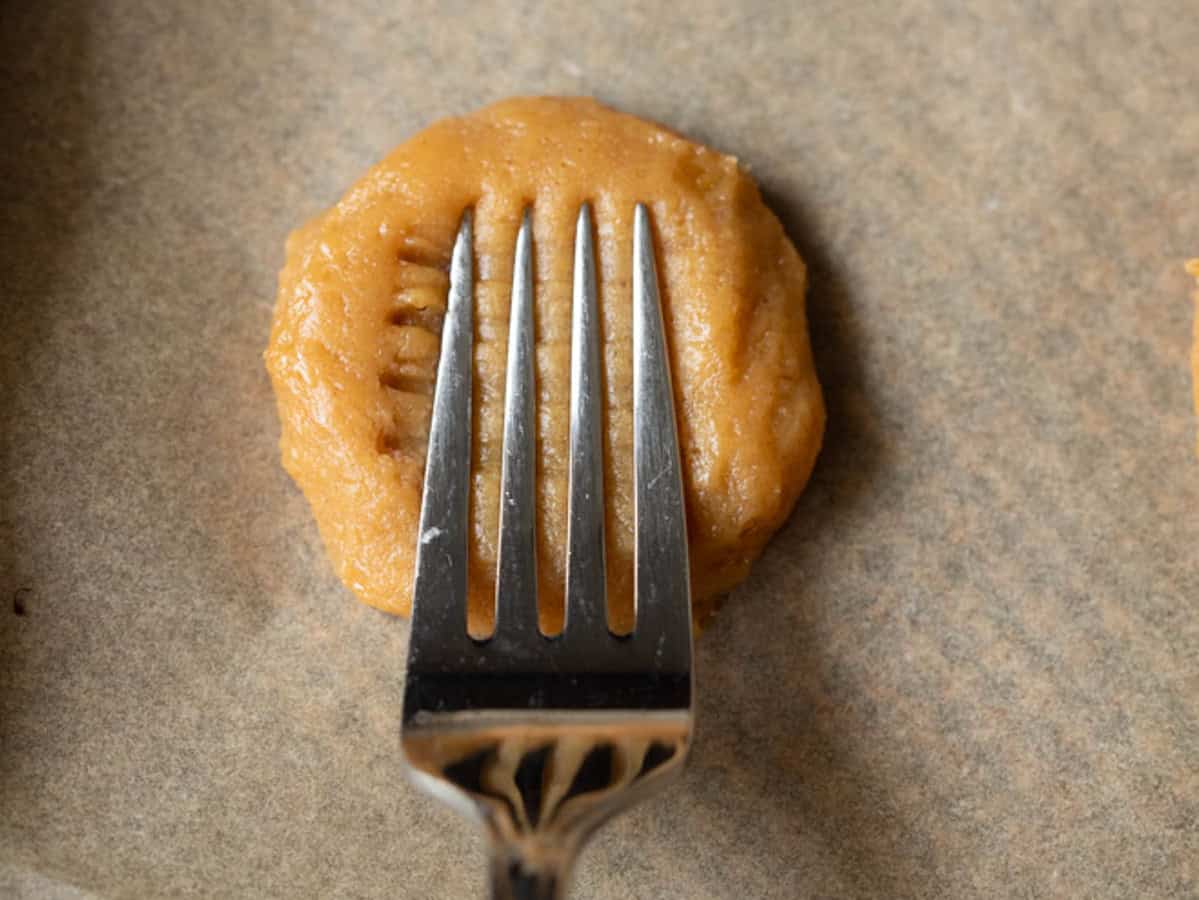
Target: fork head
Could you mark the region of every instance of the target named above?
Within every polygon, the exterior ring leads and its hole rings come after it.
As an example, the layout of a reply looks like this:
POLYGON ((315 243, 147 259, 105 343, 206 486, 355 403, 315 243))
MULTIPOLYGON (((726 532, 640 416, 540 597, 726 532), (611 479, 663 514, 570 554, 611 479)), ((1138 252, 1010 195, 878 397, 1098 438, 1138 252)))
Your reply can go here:
POLYGON ((473 259, 472 212, 464 213, 453 250, 449 291, 434 398, 416 561, 413 613, 404 696, 402 745, 412 774, 422 786, 484 820, 495 838, 526 863, 550 846, 568 854, 601 820, 681 769, 692 731, 691 612, 684 500, 671 382, 648 209, 640 203, 635 209, 633 245, 633 373, 635 556, 635 628, 629 635, 615 635, 608 628, 606 610, 601 368, 595 256, 590 206, 582 205, 576 227, 571 344, 570 449, 565 627, 553 637, 539 631, 536 569, 534 353, 531 213, 526 210, 515 248, 507 362, 495 626, 482 640, 467 631, 468 507, 471 450, 473 259))

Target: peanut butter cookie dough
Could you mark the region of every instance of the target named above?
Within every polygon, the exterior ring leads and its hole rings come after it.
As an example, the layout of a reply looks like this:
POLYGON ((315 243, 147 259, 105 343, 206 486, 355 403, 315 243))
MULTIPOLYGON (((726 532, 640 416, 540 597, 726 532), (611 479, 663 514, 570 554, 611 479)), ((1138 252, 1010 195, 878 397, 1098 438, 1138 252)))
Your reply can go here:
POLYGON ((680 428, 696 618, 709 614, 717 597, 737 583, 790 512, 812 469, 821 442, 825 412, 812 360, 804 308, 806 267, 736 160, 588 99, 529 98, 505 101, 464 117, 442 120, 410 139, 364 176, 337 205, 290 235, 266 361, 279 404, 283 464, 306 495, 337 573, 362 601, 393 613, 409 613, 426 440, 452 241, 464 207, 475 208, 476 291, 471 590, 472 626, 489 626, 494 588, 507 323, 514 241, 524 207, 533 209, 536 286, 538 556, 542 626, 551 633, 561 627, 564 583, 572 244, 579 204, 591 201, 596 225, 606 397, 605 460, 610 611, 613 626, 624 631, 632 621, 631 235, 634 204, 643 200, 651 210, 680 428))

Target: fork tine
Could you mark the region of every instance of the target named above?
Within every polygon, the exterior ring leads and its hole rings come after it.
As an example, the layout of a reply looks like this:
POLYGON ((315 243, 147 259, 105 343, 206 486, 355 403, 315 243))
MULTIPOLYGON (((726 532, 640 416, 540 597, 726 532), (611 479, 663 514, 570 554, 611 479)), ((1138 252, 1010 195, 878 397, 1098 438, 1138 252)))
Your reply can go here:
POLYGON ((640 202, 635 208, 633 284, 633 349, 636 615, 635 635, 656 641, 670 655, 680 654, 676 662, 689 667, 691 638, 689 570, 685 510, 670 368, 667 353, 648 209, 640 202))
POLYGON ((531 212, 526 208, 517 239, 509 326, 499 529, 495 636, 524 636, 534 633, 538 626, 535 544, 536 536, 534 380, 533 340, 533 290, 531 212))
POLYGON ((596 276, 590 204, 583 203, 577 219, 573 278, 570 404, 570 447, 565 628, 590 632, 606 622, 606 591, 603 463, 601 439, 601 396, 596 276))
POLYGON ((422 650, 441 645, 447 635, 465 633, 467 576, 471 429, 462 427, 462 422, 471 422, 472 365, 473 245, 472 214, 469 209, 464 212, 453 248, 449 289, 433 403, 416 555, 410 659, 422 650))

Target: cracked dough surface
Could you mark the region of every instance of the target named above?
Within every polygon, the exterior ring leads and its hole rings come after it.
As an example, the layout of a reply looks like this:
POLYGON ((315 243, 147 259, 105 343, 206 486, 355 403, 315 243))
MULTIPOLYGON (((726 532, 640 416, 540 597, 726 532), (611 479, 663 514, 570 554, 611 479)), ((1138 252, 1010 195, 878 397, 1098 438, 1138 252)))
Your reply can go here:
POLYGON ((425 449, 451 245, 463 208, 474 206, 476 287, 470 611, 473 629, 489 627, 494 584, 505 358, 513 247, 522 211, 531 204, 534 224, 540 610, 543 630, 557 631, 562 619, 566 527, 570 293, 575 216, 582 201, 592 202, 597 241, 605 388, 605 460, 610 622, 620 631, 632 623, 631 235, 634 204, 643 200, 651 209, 682 447, 696 619, 705 618, 719 596, 737 583, 790 512, 809 475, 821 442, 825 413, 809 347, 804 305, 806 267, 737 160, 587 99, 530 98, 504 101, 464 117, 443 119, 402 144, 354 185, 339 203, 289 236, 266 361, 279 404, 282 462, 307 497, 337 574, 362 601, 393 613, 409 613, 425 449))

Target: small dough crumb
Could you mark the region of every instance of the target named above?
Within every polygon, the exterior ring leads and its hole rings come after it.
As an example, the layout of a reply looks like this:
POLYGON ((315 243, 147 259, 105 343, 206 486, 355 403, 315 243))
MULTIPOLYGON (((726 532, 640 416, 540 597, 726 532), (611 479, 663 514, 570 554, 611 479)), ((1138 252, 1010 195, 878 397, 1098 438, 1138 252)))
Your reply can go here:
MULTIPOLYGON (((1193 329, 1192 370, 1193 378, 1193 396, 1197 419, 1199 419, 1199 291, 1195 291, 1194 298, 1196 306, 1196 313, 1193 329)), ((1192 259, 1186 265, 1186 269, 1199 283, 1199 259, 1192 259)), ((1197 455, 1199 455, 1199 439, 1197 439, 1197 455)))

